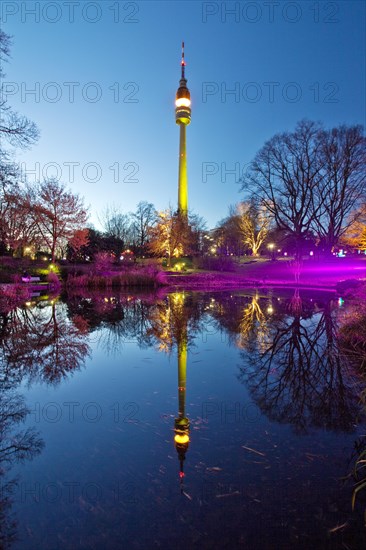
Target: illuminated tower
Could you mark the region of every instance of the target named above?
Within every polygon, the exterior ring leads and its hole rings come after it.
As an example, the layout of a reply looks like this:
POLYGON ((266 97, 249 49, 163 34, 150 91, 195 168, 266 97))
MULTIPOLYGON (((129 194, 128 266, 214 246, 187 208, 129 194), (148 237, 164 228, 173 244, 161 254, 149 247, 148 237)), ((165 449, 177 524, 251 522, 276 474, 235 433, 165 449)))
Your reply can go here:
POLYGON ((190 93, 187 87, 187 81, 185 77, 184 41, 182 44, 181 77, 179 84, 179 87, 176 94, 175 108, 176 122, 180 128, 179 159, 178 192, 178 213, 183 217, 187 218, 188 212, 188 187, 187 168, 186 145, 186 126, 191 122, 191 106, 190 93))

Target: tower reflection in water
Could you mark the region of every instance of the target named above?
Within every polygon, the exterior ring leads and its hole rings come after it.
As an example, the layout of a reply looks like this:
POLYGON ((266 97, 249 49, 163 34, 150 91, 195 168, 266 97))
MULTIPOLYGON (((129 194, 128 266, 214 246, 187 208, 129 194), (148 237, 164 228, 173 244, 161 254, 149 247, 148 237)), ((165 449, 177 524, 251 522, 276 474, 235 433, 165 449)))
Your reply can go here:
POLYGON ((181 491, 183 491, 184 467, 185 456, 188 449, 190 440, 189 435, 189 420, 186 416, 185 411, 186 389, 187 354, 187 324, 185 324, 185 331, 182 332, 182 338, 177 342, 178 349, 177 353, 178 359, 178 397, 179 407, 178 416, 175 420, 175 433, 174 440, 180 464, 180 471, 179 473, 181 485, 181 491))
POLYGON ((168 295, 166 299, 157 304, 157 306, 150 317, 151 327, 149 331, 149 336, 153 336, 158 344, 158 349, 167 353, 172 353, 173 349, 177 348, 178 376, 178 414, 174 424, 174 441, 177 452, 180 465, 180 475, 181 489, 183 492, 184 466, 185 456, 188 449, 190 440, 189 433, 190 424, 185 412, 186 390, 187 362, 189 335, 188 325, 195 333, 195 324, 192 318, 190 324, 190 315, 194 317, 194 310, 191 303, 186 304, 186 296, 184 292, 175 292, 168 295))

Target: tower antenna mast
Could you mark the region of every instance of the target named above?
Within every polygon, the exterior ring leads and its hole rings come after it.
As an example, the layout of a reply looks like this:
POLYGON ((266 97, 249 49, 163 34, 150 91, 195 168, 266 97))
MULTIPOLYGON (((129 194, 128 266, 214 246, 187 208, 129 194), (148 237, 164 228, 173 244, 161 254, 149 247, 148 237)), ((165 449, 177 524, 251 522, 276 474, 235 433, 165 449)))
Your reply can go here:
POLYGON ((182 79, 185 79, 185 64, 186 66, 184 55, 184 41, 182 41, 182 51, 181 68, 181 75, 182 79))

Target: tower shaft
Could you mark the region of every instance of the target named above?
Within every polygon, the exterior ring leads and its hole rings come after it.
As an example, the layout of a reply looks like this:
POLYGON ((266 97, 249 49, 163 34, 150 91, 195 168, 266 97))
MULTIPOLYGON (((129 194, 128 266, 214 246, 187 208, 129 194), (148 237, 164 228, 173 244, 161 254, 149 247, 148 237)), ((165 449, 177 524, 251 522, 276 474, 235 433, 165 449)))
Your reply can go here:
POLYGON ((181 216, 187 217, 188 213, 188 188, 187 165, 186 142, 186 124, 180 124, 180 131, 179 154, 179 164, 178 187, 178 211, 181 216))

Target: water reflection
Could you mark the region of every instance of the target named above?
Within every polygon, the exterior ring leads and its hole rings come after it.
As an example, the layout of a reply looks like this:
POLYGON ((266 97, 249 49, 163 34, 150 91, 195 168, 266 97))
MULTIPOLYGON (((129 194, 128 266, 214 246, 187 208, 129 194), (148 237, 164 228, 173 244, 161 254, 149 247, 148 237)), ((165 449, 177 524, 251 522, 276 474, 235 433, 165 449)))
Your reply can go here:
POLYGON ((24 396, 17 392, 16 388, 26 381, 28 385, 39 382, 55 385, 76 370, 80 368, 89 352, 87 341, 87 327, 82 317, 74 316, 71 323, 67 317, 65 305, 52 300, 33 304, 29 303, 22 308, 18 308, 1 314, 0 347, 0 469, 0 548, 9 548, 17 538, 17 522, 11 511, 14 493, 18 492, 18 479, 10 479, 10 470, 15 463, 31 459, 40 453, 44 445, 39 433, 31 426, 22 430, 16 430, 16 426, 25 422, 31 411, 26 407, 24 396))
POLYGON ((181 490, 183 493, 183 486, 184 470, 183 465, 189 444, 189 421, 185 413, 186 391, 187 365, 188 335, 187 318, 184 314, 184 300, 185 298, 183 293, 179 293, 172 295, 172 300, 174 305, 172 309, 176 310, 174 316, 178 321, 179 330, 175 331, 177 342, 178 381, 178 399, 179 407, 178 416, 175 420, 175 433, 174 440, 179 459, 180 469, 181 490))
POLYGON ((265 338, 248 344, 242 355, 243 365, 240 369, 239 379, 248 386, 255 401, 270 419, 283 423, 291 423, 298 432, 306 432, 312 427, 322 427, 329 430, 351 432, 360 416, 365 417, 358 400, 361 388, 359 379, 340 352, 337 336, 338 332, 337 309, 335 302, 331 300, 323 302, 304 303, 296 289, 288 305, 289 314, 278 315, 275 323, 267 322, 267 332, 265 338))
POLYGON ((160 297, 159 293, 151 294, 131 295, 111 293, 80 293, 79 289, 77 294, 69 294, 67 300, 68 314, 73 318, 82 318, 90 333, 96 333, 96 338, 99 346, 107 356, 112 356, 122 351, 124 343, 135 342, 143 348, 151 345, 151 336, 149 332, 151 325, 150 319, 152 310, 156 309, 156 303, 160 297))
MULTIPOLYGON (((172 358, 177 372, 178 410, 171 415, 169 447, 175 446, 174 477, 178 470, 183 501, 198 512, 208 501, 195 499, 200 490, 196 484, 202 482, 202 472, 219 480, 212 485, 219 488, 228 486, 229 490, 218 490, 210 503, 210 518, 222 516, 217 504, 239 497, 254 530, 260 505, 267 513, 273 504, 261 504, 263 479, 274 483, 286 500, 286 482, 281 479, 285 449, 280 443, 273 452, 260 431, 261 443, 257 450, 250 439, 256 430, 246 424, 221 426, 223 419, 199 427, 190 418, 194 405, 203 411, 202 392, 209 399, 220 395, 220 385, 227 385, 227 370, 238 389, 236 396, 246 393, 237 380, 236 375, 259 408, 276 437, 277 423, 291 425, 297 433, 309 433, 313 427, 344 433, 354 432, 356 422, 365 418, 359 400, 361 384, 358 377, 342 356, 338 342, 338 306, 331 296, 305 294, 297 288, 294 292, 257 291, 207 294, 175 292, 167 295, 87 294, 69 295, 66 299, 21 308, 2 318, 1 333, 0 377, 3 384, 0 406, 14 413, 1 415, 1 451, 7 448, 7 418, 22 419, 26 413, 23 398, 15 396, 14 389, 23 382, 56 385, 82 367, 94 348, 107 361, 117 365, 110 378, 127 401, 138 399, 140 384, 145 384, 139 407, 141 423, 118 425, 110 423, 101 435, 97 426, 81 426, 80 439, 85 431, 94 439, 98 470, 125 473, 125 467, 136 486, 152 479, 147 495, 144 491, 139 514, 152 514, 150 499, 158 504, 159 518, 173 505, 174 495, 181 500, 175 484, 166 477, 158 486, 152 468, 156 457, 163 476, 169 463, 164 445, 157 445, 159 426, 154 424, 153 405, 161 415, 171 404, 166 395, 152 400, 149 386, 159 389, 164 383, 164 360, 134 366, 136 371, 122 369, 117 355, 126 350, 126 342, 132 342, 129 358, 140 349, 153 349, 172 358), (229 357, 235 357, 234 364, 224 365, 214 358, 206 372, 205 387, 195 388, 202 371, 198 368, 190 373, 195 382, 190 385, 189 411, 186 410, 187 368, 194 353, 212 352, 203 344, 212 336, 215 341, 213 354, 230 345, 229 357), (236 492, 230 489, 236 474, 245 480, 236 492), (165 503, 161 494, 168 483, 173 489, 165 503), (256 454, 252 462, 242 458, 243 449, 256 454), (190 441, 193 426, 197 429, 193 448, 190 441), (183 483, 194 497, 186 498, 183 483), (143 415, 146 401, 148 405, 145 422, 143 415), (146 453, 146 441, 153 451, 146 453), (14 398, 13 410, 7 405, 14 398)), ((29 458, 41 450, 42 444, 34 432, 28 432, 28 451, 18 458, 29 458)), ((108 513, 116 518, 126 503, 107 504, 101 513, 106 524, 103 536, 108 532, 108 513)), ((11 501, 9 487, 3 491, 3 502, 0 506, 1 520, 6 528, 3 511, 9 516, 11 501)), ((108 368, 98 377, 94 368, 96 396, 102 380, 104 392, 108 391, 108 368)), ((194 512, 184 509, 184 521, 192 521, 193 528, 205 532, 209 523, 194 523, 194 512)), ((291 515, 301 516, 294 503, 296 489, 292 489, 291 515)), ((238 508, 228 503, 227 508, 240 525, 238 508)), ((135 518, 139 526, 129 532, 130 542, 143 524, 135 518)), ((219 409, 221 402, 206 401, 219 409)), ((178 514, 184 505, 179 503, 174 512, 178 514)), ((109 403, 104 402, 104 410, 110 411, 109 403)), ((325 491, 330 481, 326 479, 323 485, 325 491)), ((86 468, 93 468, 82 458, 86 468)), ((292 453, 299 459, 300 450, 292 453)), ((131 508, 129 518, 136 513, 131 508)), ((228 387, 235 393, 234 385, 228 387)))
POLYGON ((66 315, 66 305, 53 300, 49 302, 41 302, 36 305, 15 309, 2 316, 2 328, 0 336, 1 347, 0 355, 1 378, 3 383, 19 383, 25 378, 30 382, 39 381, 56 384, 83 365, 90 349, 87 342, 88 326, 83 317, 76 315, 69 320, 66 315))
POLYGON ((260 294, 257 290, 251 293, 217 294, 213 297, 205 294, 175 292, 164 297, 158 296, 101 295, 69 296, 67 303, 53 301, 30 308, 21 308, 8 313, 2 324, 1 372, 2 381, 20 382, 25 376, 28 381, 40 380, 49 383, 56 383, 80 367, 90 352, 87 334, 95 332, 98 345, 107 356, 119 353, 126 342, 135 342, 140 347, 156 347, 160 352, 177 353, 178 373, 179 411, 176 427, 185 425, 189 428, 184 409, 187 355, 197 337, 201 337, 211 322, 216 330, 227 334, 231 343, 242 350, 239 380, 247 385, 256 403, 270 419, 291 424, 297 431, 305 432, 312 426, 348 432, 353 430, 355 420, 361 413, 359 402, 359 380, 341 352, 338 342, 337 302, 320 295, 314 298, 302 298, 298 288, 290 296, 273 297, 271 292, 260 294))
POLYGON ((17 526, 17 522, 11 511, 13 496, 17 488, 17 480, 9 478, 9 473, 14 463, 31 459, 35 456, 40 453, 43 447, 43 442, 39 435, 33 428, 29 428, 17 431, 16 427, 25 420, 30 411, 25 407, 24 398, 18 394, 11 388, 3 388, 0 389, 0 548, 9 548, 16 539, 17 526))
POLYGON ((199 330, 199 314, 194 302, 188 299, 184 292, 177 292, 169 295, 165 301, 160 301, 151 313, 150 320, 150 327, 148 331, 149 335, 156 341, 158 349, 167 353, 171 353, 176 346, 178 373, 178 403, 179 405, 178 416, 175 420, 174 427, 174 437, 175 447, 179 458, 180 470, 179 474, 181 487, 183 493, 184 464, 186 453, 188 449, 190 440, 189 433, 190 424, 185 412, 186 396, 187 363, 188 347, 193 342, 189 338, 188 324, 190 327, 190 333, 193 334, 199 330))

